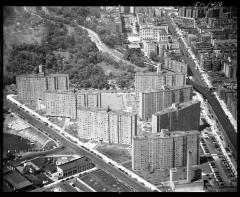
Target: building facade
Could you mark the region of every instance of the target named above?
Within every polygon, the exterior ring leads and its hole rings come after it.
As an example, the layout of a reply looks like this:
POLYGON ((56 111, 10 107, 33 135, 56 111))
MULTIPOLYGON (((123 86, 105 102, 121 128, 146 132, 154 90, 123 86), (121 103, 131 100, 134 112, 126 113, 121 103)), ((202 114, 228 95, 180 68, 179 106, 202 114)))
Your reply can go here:
POLYGON ((154 133, 161 132, 162 129, 167 129, 170 131, 180 131, 197 130, 199 129, 200 113, 200 102, 198 101, 188 101, 190 102, 185 102, 178 105, 172 105, 174 106, 169 108, 163 109, 163 110, 152 115, 152 132, 154 133))
POLYGON ((42 72, 38 74, 22 75, 20 75, 16 77, 16 81, 17 87, 18 97, 20 100, 31 101, 36 101, 39 99, 43 100, 44 98, 44 91, 47 90, 68 90, 69 88, 69 75, 67 74, 53 74, 45 75, 42 72))
POLYGON ((185 63, 170 59, 171 58, 165 58, 165 63, 163 64, 163 68, 171 70, 171 71, 183 73, 187 74, 187 64, 185 64, 185 63))
POLYGON ((135 171, 146 171, 163 170, 178 167, 186 167, 187 163, 187 152, 189 149, 192 153, 192 165, 198 165, 200 156, 199 155, 199 131, 179 131, 171 132, 164 130, 160 133, 150 134, 146 133, 146 135, 138 136, 133 137, 132 154, 132 169, 135 171))
POLYGON ((139 95, 139 114, 138 114, 141 119, 146 120, 151 118, 153 114, 166 108, 171 106, 174 103, 178 103, 187 102, 191 100, 192 98, 193 90, 192 86, 188 85, 185 85, 187 86, 170 88, 170 89, 166 88, 158 91, 152 91, 140 92, 139 95))
POLYGON ((57 171, 60 175, 59 178, 65 178, 81 172, 85 171, 94 167, 96 166, 91 162, 91 160, 84 156, 77 159, 75 159, 71 161, 58 165, 57 166, 57 171))
POLYGON ((149 57, 152 52, 158 54, 158 44, 152 40, 143 40, 143 50, 145 54, 149 57))
POLYGON ((185 86, 186 84, 186 74, 184 73, 167 73, 162 72, 161 74, 155 73, 136 73, 135 78, 135 90, 137 94, 140 92, 146 91, 149 90, 149 91, 154 90, 158 90, 163 89, 163 86, 174 87, 172 86, 178 87, 185 86))
POLYGON ((65 91, 45 91, 44 93, 44 97, 46 108, 46 114, 47 116, 64 117, 74 119, 78 118, 77 117, 77 111, 76 113, 77 107, 77 100, 76 96, 73 92, 65 91))
POLYGON ((128 145, 132 144, 132 136, 136 134, 136 130, 137 118, 136 114, 120 111, 111 111, 103 109, 85 108, 77 109, 77 114, 78 134, 80 138, 89 139, 97 141, 100 141, 108 143, 126 144, 128 145))

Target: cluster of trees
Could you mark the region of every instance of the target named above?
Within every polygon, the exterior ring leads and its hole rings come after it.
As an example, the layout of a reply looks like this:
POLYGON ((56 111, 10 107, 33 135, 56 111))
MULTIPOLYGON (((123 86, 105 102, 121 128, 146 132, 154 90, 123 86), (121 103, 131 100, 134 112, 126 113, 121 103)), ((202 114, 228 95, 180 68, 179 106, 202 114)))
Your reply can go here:
POLYGON ((49 20, 46 24, 47 34, 44 40, 42 41, 44 42, 50 46, 52 50, 56 50, 60 48, 65 50, 69 48, 74 47, 75 43, 75 40, 73 35, 68 35, 68 31, 66 27, 63 23, 58 23, 50 21, 49 20))
MULTIPOLYGON (((86 30, 78 27, 73 21, 74 17, 81 17, 85 19, 87 16, 94 15, 97 17, 99 12, 95 11, 92 13, 94 9, 87 7, 80 8, 78 7, 59 7, 55 8, 49 8, 50 12, 54 10, 59 14, 63 15, 65 19, 45 15, 45 20, 44 21, 46 28, 46 34, 41 44, 29 44, 13 45, 8 62, 7 69, 9 75, 6 79, 7 83, 14 81, 14 76, 20 74, 38 73, 38 67, 40 64, 44 65, 44 71, 48 73, 54 73, 58 72, 67 73, 70 75, 70 80, 73 85, 78 88, 96 88, 100 89, 109 88, 108 82, 109 76, 105 75, 101 67, 96 64, 103 62, 113 65, 116 68, 120 68, 126 71, 126 74, 118 79, 119 86, 122 88, 127 87, 131 85, 131 80, 133 80, 135 71, 133 66, 127 65, 122 62, 116 62, 110 56, 99 51, 94 42, 91 41, 86 30), (68 51, 71 57, 70 61, 66 63, 63 63, 63 58, 55 53, 59 49, 62 51, 68 51), (62 23, 69 24, 75 27, 75 33, 70 35, 69 35, 66 26, 62 23), (52 20, 46 20, 46 18, 50 19, 52 20)), ((97 31, 109 45, 116 44, 116 38, 103 28, 99 27, 97 31)))
POLYGON ((121 76, 116 79, 116 82, 119 88, 123 89, 126 88, 133 88, 134 86, 133 81, 134 83, 134 75, 135 77, 134 73, 125 73, 125 75, 121 76))
POLYGON ((118 45, 122 45, 123 43, 124 38, 123 37, 121 34, 114 32, 113 32, 106 28, 103 24, 99 24, 96 18, 89 21, 85 21, 84 24, 87 27, 91 29, 97 33, 100 37, 100 38, 107 46, 111 48, 115 48, 118 45))
POLYGON ((128 60, 134 64, 140 67, 144 67, 145 66, 144 61, 144 57, 141 51, 142 50, 136 49, 130 49, 128 48, 124 55, 124 59, 128 60))
POLYGON ((150 59, 151 59, 156 62, 159 62, 160 61, 160 57, 154 52, 152 51, 150 54, 150 59))

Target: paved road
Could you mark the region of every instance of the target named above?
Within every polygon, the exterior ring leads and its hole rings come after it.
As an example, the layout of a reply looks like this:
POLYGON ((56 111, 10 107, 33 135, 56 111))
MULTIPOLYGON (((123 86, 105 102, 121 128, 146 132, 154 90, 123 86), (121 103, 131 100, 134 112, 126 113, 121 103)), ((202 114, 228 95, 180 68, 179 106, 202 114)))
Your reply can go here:
POLYGON ((206 87, 203 87, 197 83, 187 79, 187 83, 191 85, 198 91, 207 99, 219 121, 221 124, 225 132, 231 143, 230 146, 233 152, 234 152, 234 156, 237 156, 237 134, 230 121, 225 113, 221 107, 221 106, 215 97, 211 95, 211 94, 206 87))
POLYGON ((43 123, 36 118, 19 108, 15 105, 6 100, 5 101, 11 109, 30 122, 36 127, 47 132, 55 138, 59 140, 64 146, 69 147, 75 150, 81 155, 85 156, 92 160, 93 163, 99 168, 104 170, 113 175, 123 182, 130 186, 131 187, 136 191, 141 192, 149 192, 150 190, 138 182, 130 178, 125 174, 118 169, 107 163, 100 158, 93 154, 89 151, 82 148, 69 141, 63 137, 54 130, 43 123))
MULTIPOLYGON (((184 59, 186 60, 188 67, 191 71, 196 82, 190 81, 192 80, 186 80, 207 99, 213 110, 216 115, 216 116, 223 128, 226 134, 230 141, 230 145, 233 151, 235 156, 237 156, 236 152, 237 148, 237 134, 233 126, 228 118, 228 117, 223 110, 217 99, 209 93, 207 86, 206 88, 206 83, 201 79, 201 75, 199 71, 195 69, 195 63, 191 57, 189 57, 189 53, 188 53, 182 40, 180 39, 179 38, 180 48, 184 55, 184 59)), ((179 37, 176 32, 176 30, 169 16, 166 16, 169 27, 169 29, 172 33, 174 36, 179 37)))

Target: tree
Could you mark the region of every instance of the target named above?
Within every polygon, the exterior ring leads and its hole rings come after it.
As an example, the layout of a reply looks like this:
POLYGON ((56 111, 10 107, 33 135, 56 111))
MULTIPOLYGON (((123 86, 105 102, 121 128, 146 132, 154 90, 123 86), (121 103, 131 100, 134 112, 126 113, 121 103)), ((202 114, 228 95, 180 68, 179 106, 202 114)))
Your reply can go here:
POLYGON ((154 61, 159 62, 160 61, 160 57, 154 52, 152 51, 150 54, 150 59, 152 59, 154 61))

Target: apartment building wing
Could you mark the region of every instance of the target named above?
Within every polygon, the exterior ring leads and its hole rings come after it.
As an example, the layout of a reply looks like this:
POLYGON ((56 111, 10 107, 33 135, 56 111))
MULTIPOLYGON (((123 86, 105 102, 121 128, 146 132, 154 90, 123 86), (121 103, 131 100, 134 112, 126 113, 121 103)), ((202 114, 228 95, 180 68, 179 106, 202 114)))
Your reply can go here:
POLYGON ((118 114, 115 113, 110 111, 109 114, 109 143, 118 144, 120 143, 119 128, 119 119, 118 114))
POLYGON ((46 107, 47 115, 49 116, 68 117, 66 118, 76 119, 77 117, 76 107, 77 105, 76 96, 73 92, 67 91, 45 91, 44 94, 44 98, 46 107))
POLYGON ((166 88, 159 90, 152 90, 139 92, 139 117, 144 120, 151 118, 153 114, 164 109, 169 107, 174 103, 180 103, 189 101, 192 99, 192 95, 193 91, 192 86, 188 85, 187 86, 177 87, 166 88))
POLYGON ((17 89, 18 96, 20 100, 33 101, 40 99, 43 99, 43 91, 46 90, 47 84, 46 85, 46 80, 44 76, 39 74, 33 74, 31 75, 20 75, 16 77, 16 81, 17 89))
POLYGON ((186 166, 187 155, 187 151, 190 150, 192 151, 192 157, 193 165, 199 165, 199 131, 180 131, 170 132, 167 130, 162 130, 162 133, 149 133, 143 132, 142 135, 133 137, 132 154, 132 169, 135 171, 147 171, 162 170, 169 169, 173 167, 182 167, 186 166))
POLYGON ((77 108, 77 114, 78 134, 80 138, 90 139, 103 142, 110 143, 128 144, 129 145, 132 143, 131 138, 132 140, 132 135, 136 133, 137 118, 136 114, 126 112, 118 111, 109 111, 105 109, 91 108, 77 108))
POLYGON ((42 71, 42 67, 40 64, 39 69, 39 74, 18 75, 16 78, 17 89, 18 95, 21 100, 31 101, 35 101, 39 99, 44 99, 44 91, 47 90, 68 90, 69 88, 69 79, 68 74, 53 74, 45 75, 42 71))
POLYGON ((138 97, 138 92, 145 91, 153 89, 158 89, 156 90, 162 89, 162 87, 167 85, 168 86, 170 87, 175 86, 177 87, 186 85, 186 74, 184 73, 172 73, 166 72, 164 73, 159 74, 157 73, 137 73, 135 76, 135 90, 138 97))
POLYGON ((46 76, 47 84, 47 90, 53 91, 54 90, 68 90, 69 88, 69 75, 67 74, 50 74, 46 76))
POLYGON ((162 129, 167 129, 171 131, 184 130, 184 131, 193 130, 198 130, 199 126, 200 116, 200 102, 196 101, 188 101, 190 102, 185 102, 180 104, 176 106, 172 106, 168 108, 166 108, 161 111, 157 112, 157 113, 152 115, 152 122, 153 128, 152 132, 154 133, 161 132, 162 129))

